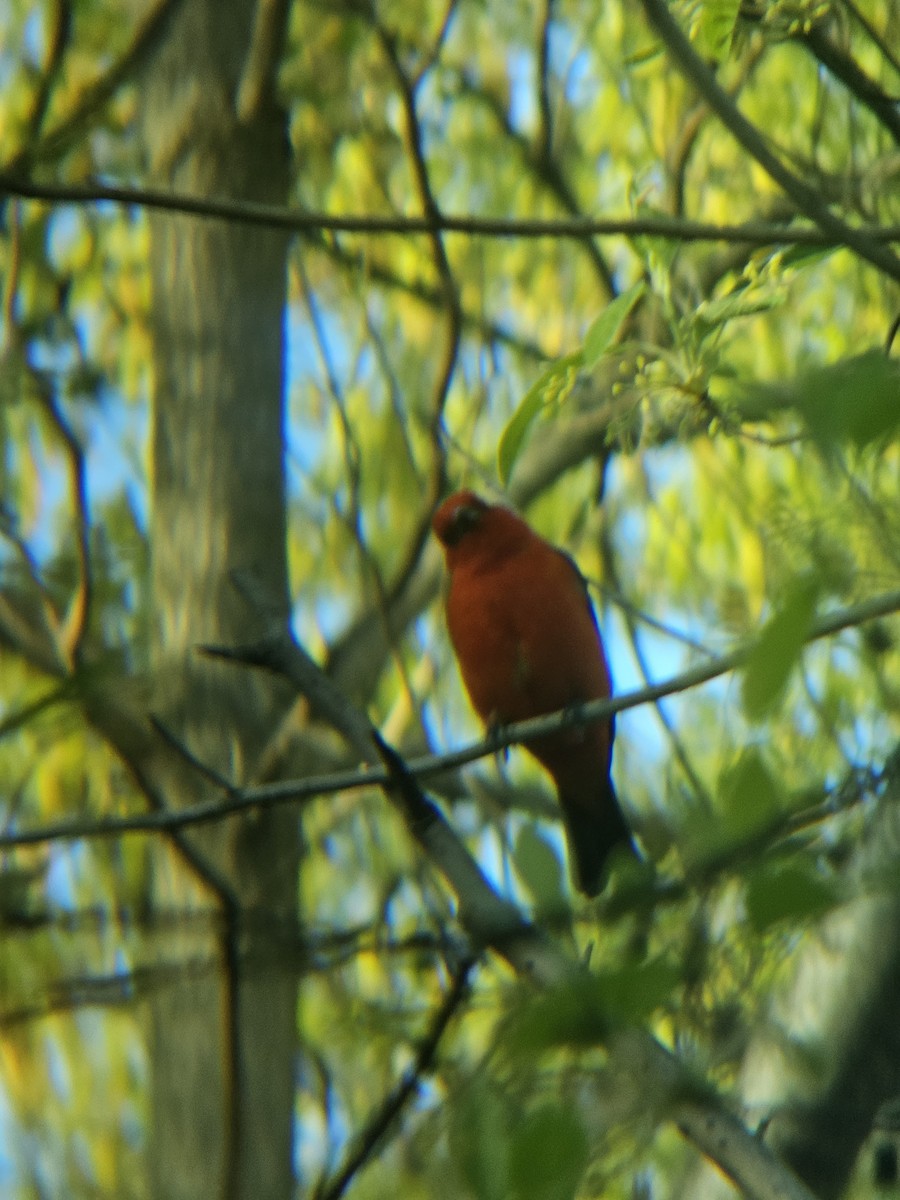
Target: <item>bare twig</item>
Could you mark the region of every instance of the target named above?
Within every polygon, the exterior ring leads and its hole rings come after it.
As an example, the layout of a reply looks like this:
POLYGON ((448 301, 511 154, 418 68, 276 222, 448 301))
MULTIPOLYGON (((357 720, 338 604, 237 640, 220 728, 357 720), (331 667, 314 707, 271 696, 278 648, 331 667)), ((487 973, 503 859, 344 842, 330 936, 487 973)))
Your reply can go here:
MULTIPOLYGON (((694 768, 682 739, 666 711, 662 701, 658 700, 654 703, 655 712, 672 748, 673 753, 696 796, 701 800, 708 800, 706 789, 694 768)), ((637 626, 637 616, 623 606, 623 618, 627 627, 633 653, 646 685, 650 683, 650 674, 637 626)), ((621 590, 621 583, 615 551, 606 528, 601 531, 600 544, 604 577, 610 580, 615 587, 621 590)))
POLYGON ((453 1017, 464 1001, 468 990, 468 979, 476 960, 468 958, 457 968, 450 988, 433 1015, 429 1028, 421 1041, 413 1063, 407 1070, 395 1088, 387 1096, 361 1132, 340 1169, 328 1180, 324 1180, 314 1193, 316 1200, 339 1200, 360 1170, 372 1158, 390 1127, 417 1091, 423 1078, 431 1072, 440 1042, 453 1017))
POLYGON ((843 6, 860 26, 883 57, 893 68, 896 73, 900 76, 900 60, 894 51, 852 0, 842 0, 843 6))
MULTIPOLYGON (((462 312, 459 289, 447 253, 441 226, 441 211, 432 185, 425 147, 425 139, 418 112, 417 95, 425 77, 424 67, 412 78, 405 70, 395 38, 379 20, 373 5, 370 17, 385 55, 395 75, 405 115, 407 146, 422 213, 432 223, 428 233, 434 267, 440 283, 446 320, 443 354, 436 376, 431 407, 430 432, 432 468, 422 507, 422 516, 414 532, 407 555, 406 566, 400 573, 401 578, 417 561, 429 532, 431 512, 445 485, 445 454, 442 436, 443 415, 458 360, 462 331, 462 312)), ((446 34, 446 21, 439 38, 446 34)))
POLYGON ((158 189, 107 184, 93 180, 77 184, 42 183, 13 171, 0 171, 0 193, 49 202, 79 204, 105 201, 198 217, 224 220, 303 233, 325 231, 372 235, 395 234, 402 236, 440 231, 495 238, 583 238, 587 236, 658 237, 683 242, 736 242, 762 246, 781 245, 835 246, 852 245, 851 234, 880 245, 900 240, 900 226, 858 226, 853 229, 838 222, 838 228, 752 221, 738 225, 725 225, 661 216, 634 218, 608 218, 580 217, 545 219, 496 218, 442 213, 421 216, 333 214, 249 201, 204 197, 158 189))

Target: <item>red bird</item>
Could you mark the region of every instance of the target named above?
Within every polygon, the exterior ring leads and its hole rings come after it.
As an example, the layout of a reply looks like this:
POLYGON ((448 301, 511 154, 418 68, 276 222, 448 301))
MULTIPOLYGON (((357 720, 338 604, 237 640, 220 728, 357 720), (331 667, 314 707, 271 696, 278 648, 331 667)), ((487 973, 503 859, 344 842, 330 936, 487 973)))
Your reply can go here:
MULTIPOLYGON (((433 530, 444 548, 450 575, 447 609, 448 628, 468 694, 480 717, 489 725, 513 723, 611 695, 611 682, 599 631, 583 577, 566 554, 536 534, 522 519, 506 507, 490 505, 471 491, 459 491, 444 501, 433 516, 433 530)), ((565 823, 577 887, 590 897, 601 891, 603 867, 611 850, 618 844, 630 845, 630 834, 621 813, 610 777, 613 719, 531 740, 526 746, 554 779, 565 823)))

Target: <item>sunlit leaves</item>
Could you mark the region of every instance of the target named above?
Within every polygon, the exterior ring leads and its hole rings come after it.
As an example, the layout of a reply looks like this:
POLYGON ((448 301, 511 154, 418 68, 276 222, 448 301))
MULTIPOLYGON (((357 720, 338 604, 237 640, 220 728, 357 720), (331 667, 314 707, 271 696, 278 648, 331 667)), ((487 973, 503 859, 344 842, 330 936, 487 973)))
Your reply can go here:
POLYGON ((706 57, 721 57, 729 52, 736 22, 740 9, 740 0, 705 0, 696 8, 697 18, 693 32, 701 53, 706 57))
POLYGON ((532 425, 542 410, 552 405, 558 405, 566 396, 574 383, 575 373, 580 362, 580 355, 568 355, 554 363, 541 374, 526 394, 512 418, 507 424, 501 435, 498 450, 498 469, 501 479, 506 482, 523 447, 532 425))
POLYGON ((587 331, 582 349, 582 366, 588 370, 592 369, 611 346, 631 311, 645 293, 645 286, 642 281, 637 283, 614 299, 594 320, 587 331))

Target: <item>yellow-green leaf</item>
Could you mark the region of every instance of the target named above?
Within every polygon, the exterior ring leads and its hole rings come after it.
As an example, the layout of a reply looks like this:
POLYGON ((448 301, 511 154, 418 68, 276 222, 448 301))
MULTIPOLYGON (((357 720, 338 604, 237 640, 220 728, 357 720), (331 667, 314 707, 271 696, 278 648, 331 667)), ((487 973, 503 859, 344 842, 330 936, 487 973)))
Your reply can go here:
POLYGON ((640 281, 615 298, 592 323, 585 338, 583 349, 583 361, 586 369, 591 369, 609 348, 615 339, 628 315, 646 290, 644 281, 640 281))
POLYGON ((779 609, 766 624, 745 666, 743 675, 742 698, 744 710, 750 720, 759 720, 770 714, 781 700, 791 673, 798 660, 813 621, 818 594, 818 584, 812 576, 804 576, 796 581, 779 609))
POLYGON ((500 479, 504 486, 508 483, 515 463, 523 448, 532 424, 544 407, 553 384, 564 377, 572 367, 580 364, 582 358, 579 353, 565 356, 552 364, 543 372, 528 391, 501 434, 498 450, 498 468, 500 479))

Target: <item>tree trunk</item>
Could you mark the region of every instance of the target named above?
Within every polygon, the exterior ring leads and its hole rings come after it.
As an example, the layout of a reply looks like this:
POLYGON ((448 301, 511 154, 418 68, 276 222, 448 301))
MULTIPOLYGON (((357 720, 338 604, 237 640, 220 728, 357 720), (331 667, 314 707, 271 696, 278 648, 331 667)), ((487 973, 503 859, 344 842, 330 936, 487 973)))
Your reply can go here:
MULTIPOLYGON (((261 637, 273 616, 254 609, 233 583, 233 571, 249 571, 281 620, 288 620, 283 451, 284 333, 287 239, 279 232, 158 212, 150 218, 153 334, 152 541, 154 711, 199 760, 234 782, 247 780, 288 699, 269 678, 198 655, 200 645, 236 645, 261 637)), ((156 950, 176 978, 152 1000, 152 1194, 172 1200, 211 1196, 286 1197, 293 1191, 292 1144, 296 1018, 296 980, 279 962, 276 933, 295 928, 299 834, 296 818, 284 813, 211 826, 160 852, 154 866, 154 904, 216 908, 225 921, 210 933, 197 933, 203 921, 185 923, 156 950)), ((289 164, 285 124, 265 77, 278 55, 261 64, 258 49, 280 45, 280 29, 267 41, 256 28, 286 7, 243 0, 185 0, 141 88, 143 128, 153 184, 186 193, 284 203, 289 164)), ((166 777, 163 799, 173 808, 209 795, 209 781, 187 765, 166 777)))

